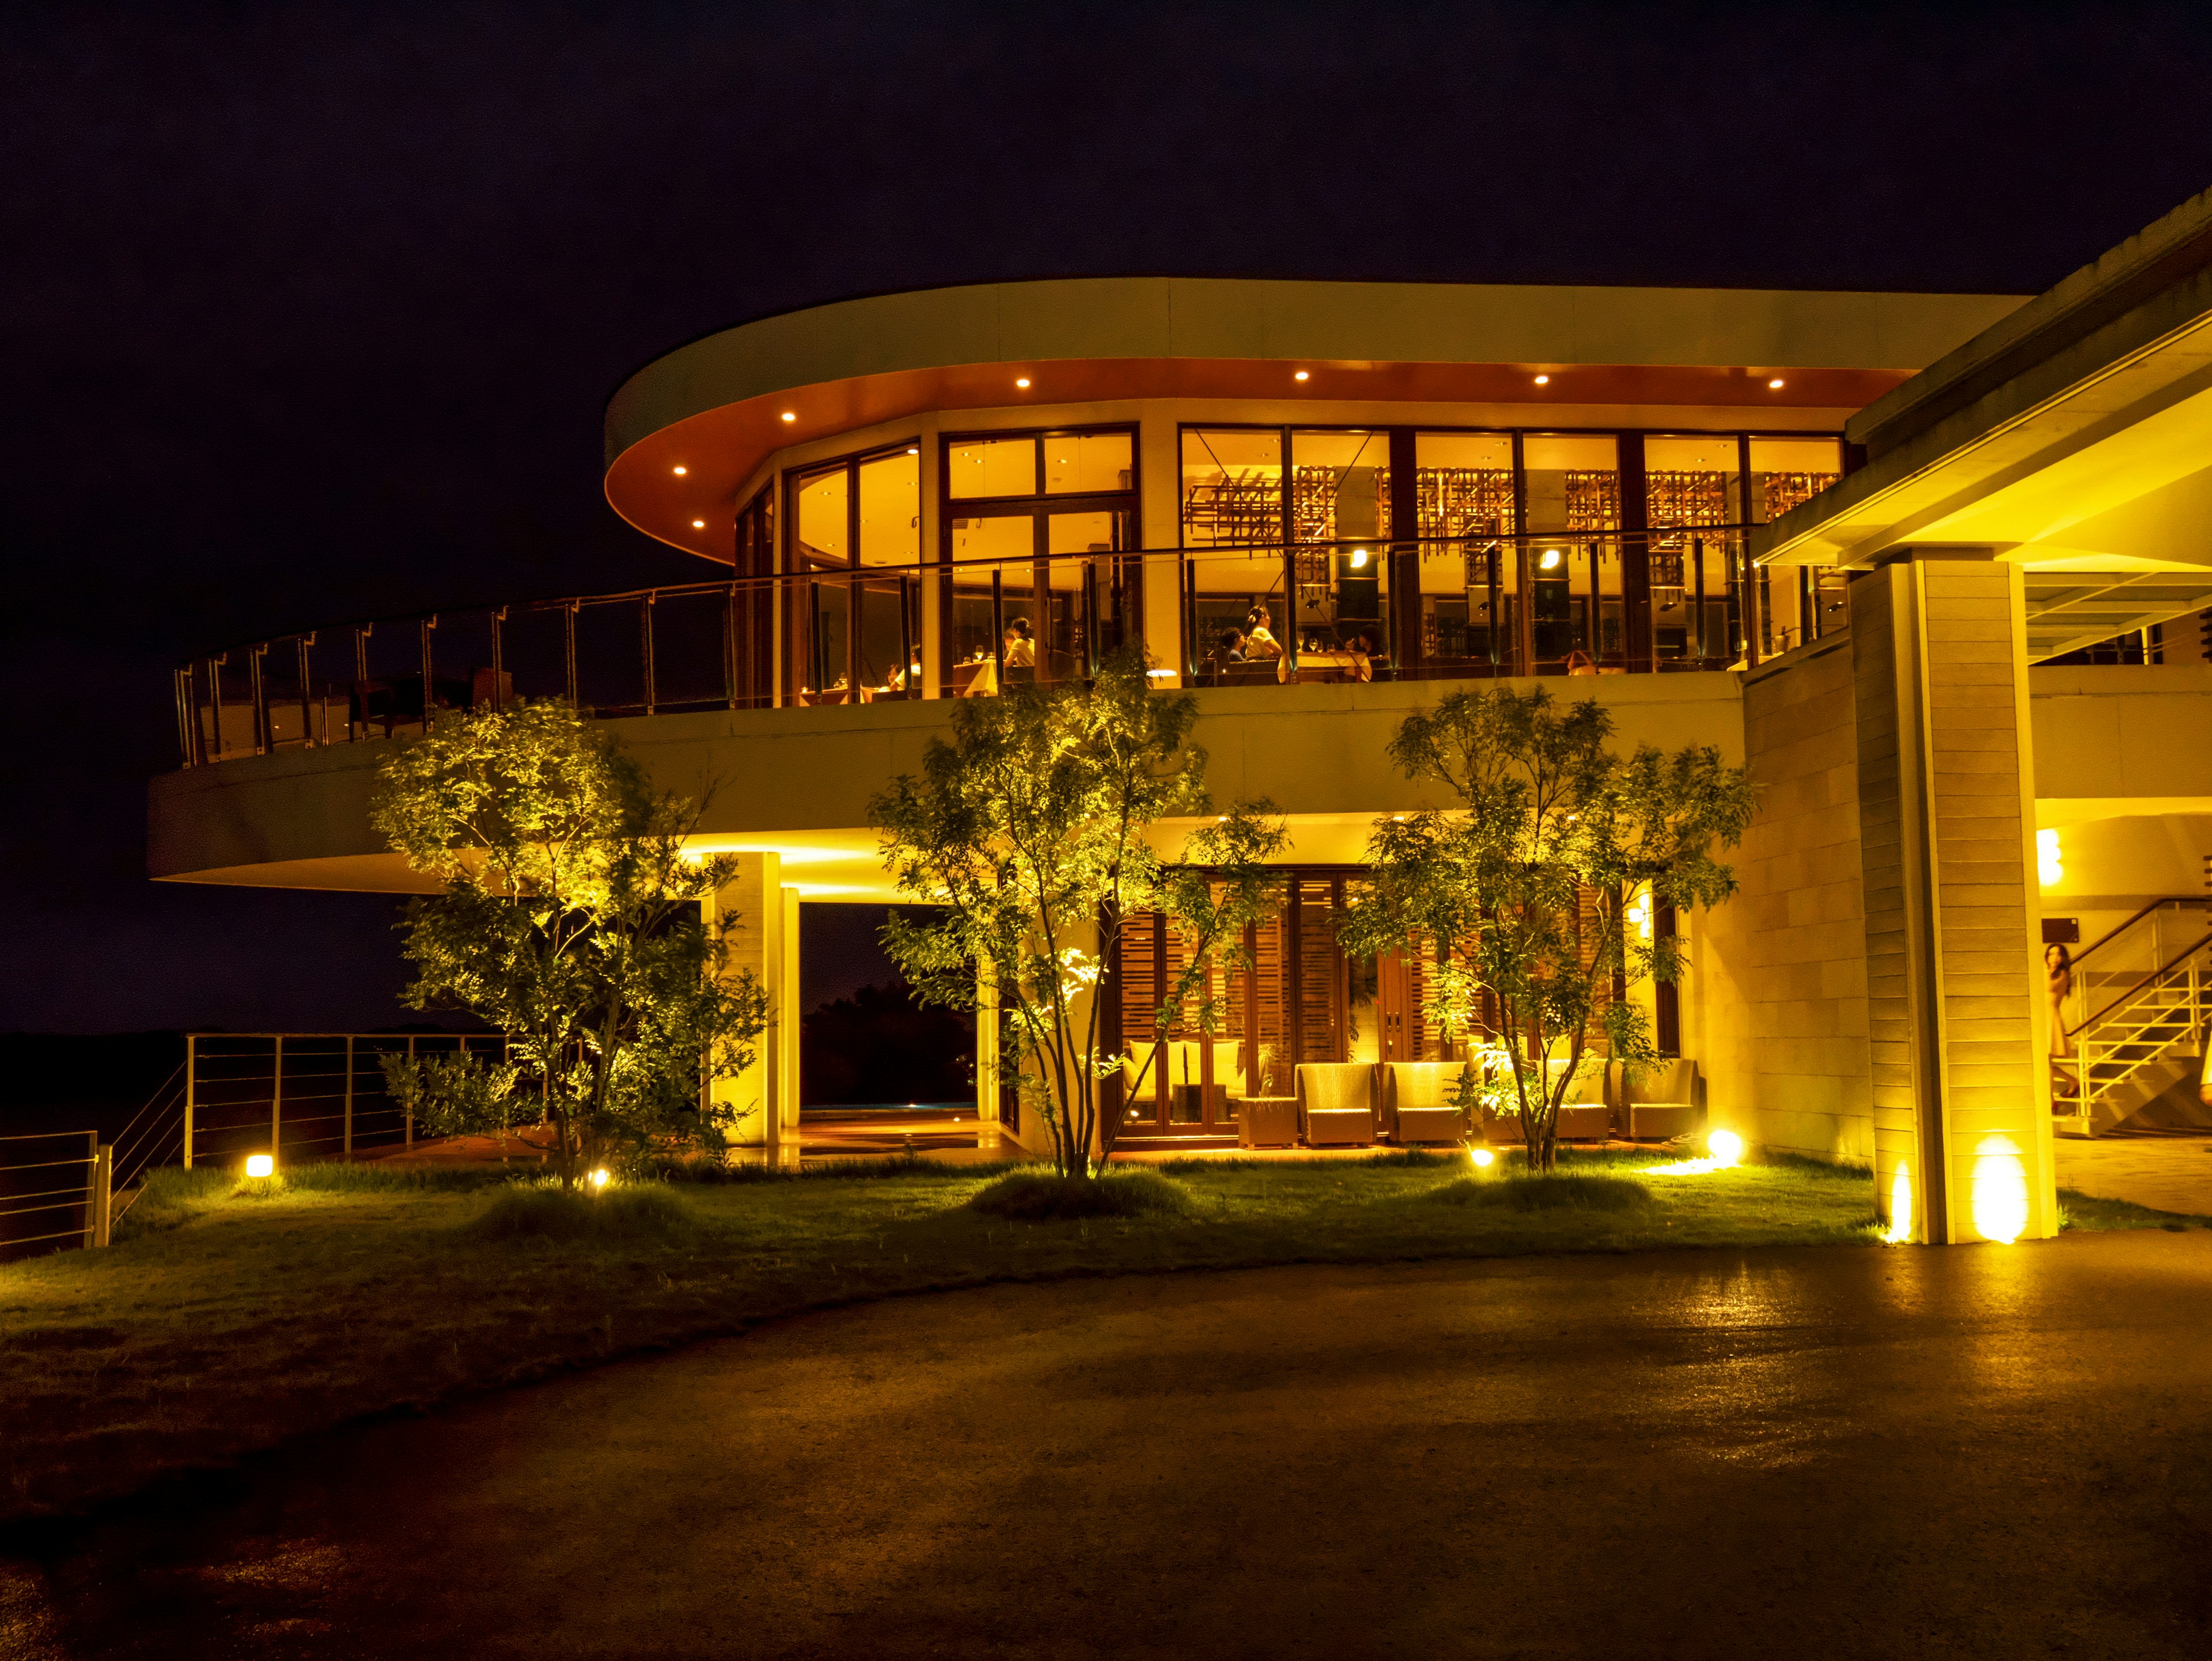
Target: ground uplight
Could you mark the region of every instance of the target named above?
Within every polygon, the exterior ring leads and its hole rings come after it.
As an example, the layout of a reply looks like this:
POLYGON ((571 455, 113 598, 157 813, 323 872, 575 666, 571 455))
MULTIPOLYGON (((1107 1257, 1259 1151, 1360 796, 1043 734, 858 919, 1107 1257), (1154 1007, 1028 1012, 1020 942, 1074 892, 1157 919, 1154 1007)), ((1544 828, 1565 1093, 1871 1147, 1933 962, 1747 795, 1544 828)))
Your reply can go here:
POLYGON ((274 1174, 274 1161, 272 1154, 251 1154, 246 1161, 246 1176, 251 1179, 267 1179, 274 1174))
POLYGON ((1739 1134, 1725 1129, 1718 1129, 1711 1133, 1707 1139, 1708 1153, 1717 1167, 1723 1168, 1735 1165, 1741 1161, 1744 1150, 1744 1142, 1739 1134))
POLYGON ((1494 1164, 1496 1157, 1492 1150, 1486 1147, 1475 1147, 1470 1150, 1470 1159, 1473 1165, 1478 1168, 1488 1168, 1494 1164))
POLYGON ((611 1174, 607 1169, 602 1167, 592 1170, 589 1175, 588 1180, 594 1191, 604 1190, 608 1185, 611 1179, 611 1174))

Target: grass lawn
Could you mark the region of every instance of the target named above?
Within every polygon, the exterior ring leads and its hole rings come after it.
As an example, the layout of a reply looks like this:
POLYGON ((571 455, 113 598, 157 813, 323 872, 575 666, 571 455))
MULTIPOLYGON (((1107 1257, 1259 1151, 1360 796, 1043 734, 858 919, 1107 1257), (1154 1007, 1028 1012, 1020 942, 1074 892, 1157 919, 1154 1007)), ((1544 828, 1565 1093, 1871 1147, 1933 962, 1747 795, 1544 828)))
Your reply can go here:
MULTIPOLYGON (((119 1244, 0 1268, 0 1522, 68 1510, 370 1414, 426 1407, 447 1397, 840 1303, 1005 1280, 1314 1262, 1364 1262, 1671 1246, 1871 1242, 1872 1193, 1867 1175, 1797 1161, 1647 1179, 1653 1198, 1625 1210, 1536 1210, 1469 1202, 1464 1160, 1386 1155, 1370 1161, 1188 1163, 1165 1168, 1188 1198, 1185 1213, 1035 1224, 984 1214, 964 1203, 1001 1171, 932 1167, 676 1188, 684 1215, 630 1238, 512 1238, 475 1226, 498 1197, 476 1173, 383 1173, 368 1168, 308 1167, 267 1197, 234 1193, 225 1173, 171 1171, 131 1212, 119 1244)), ((1568 1154, 1565 1166, 1597 1174, 1652 1165, 1651 1154, 1568 1154)))

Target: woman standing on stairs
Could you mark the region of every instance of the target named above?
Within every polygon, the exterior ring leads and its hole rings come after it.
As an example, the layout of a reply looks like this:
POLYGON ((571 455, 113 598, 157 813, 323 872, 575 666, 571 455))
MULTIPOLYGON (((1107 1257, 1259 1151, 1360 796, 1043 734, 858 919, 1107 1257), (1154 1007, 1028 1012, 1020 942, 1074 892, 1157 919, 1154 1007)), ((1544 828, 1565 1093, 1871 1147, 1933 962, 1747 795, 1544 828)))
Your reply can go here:
POLYGON ((2045 960, 2050 1013, 2050 1047, 2053 1095, 2072 1097, 2078 1093, 2078 1080, 2067 1072, 2063 1064, 2071 1059, 2074 1052, 2063 1007, 2072 989, 2071 954, 2063 943, 2051 943, 2045 947, 2045 960))

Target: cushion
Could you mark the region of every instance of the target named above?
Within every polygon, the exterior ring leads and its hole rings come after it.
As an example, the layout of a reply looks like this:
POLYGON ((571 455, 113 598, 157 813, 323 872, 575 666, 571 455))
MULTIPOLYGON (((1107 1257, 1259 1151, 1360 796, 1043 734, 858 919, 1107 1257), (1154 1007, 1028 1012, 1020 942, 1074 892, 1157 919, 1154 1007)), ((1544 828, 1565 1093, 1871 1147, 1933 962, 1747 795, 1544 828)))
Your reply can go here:
POLYGON ((1460 1116, 1456 1110, 1443 1107, 1410 1107, 1401 1104, 1398 1112, 1397 1141, 1401 1143, 1431 1141, 1449 1142, 1460 1141, 1466 1133, 1460 1116))
POLYGON ((1623 1068, 1623 1099, 1628 1104, 1694 1104, 1698 1098, 1698 1068, 1693 1060, 1679 1058, 1623 1068))
POLYGON ((1368 1063, 1302 1063, 1296 1068, 1297 1087, 1300 1099, 1308 1111, 1352 1107, 1362 1111, 1372 1110, 1374 1069, 1368 1063))
POLYGON ((1370 1109, 1342 1107, 1316 1109, 1309 1106, 1305 1115, 1306 1137, 1310 1144, 1366 1144, 1375 1141, 1375 1116, 1370 1109))

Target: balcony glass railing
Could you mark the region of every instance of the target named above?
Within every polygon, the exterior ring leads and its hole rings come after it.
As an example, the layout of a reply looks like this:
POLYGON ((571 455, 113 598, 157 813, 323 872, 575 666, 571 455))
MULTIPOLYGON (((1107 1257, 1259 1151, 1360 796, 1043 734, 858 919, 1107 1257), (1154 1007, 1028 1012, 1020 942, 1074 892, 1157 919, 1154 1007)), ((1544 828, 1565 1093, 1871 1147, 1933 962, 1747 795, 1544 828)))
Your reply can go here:
POLYGON ((983 696, 1012 684, 1086 678, 1115 649, 1141 647, 1164 682, 1198 687, 1715 670, 1778 653, 1839 624, 1841 582, 1793 570, 1747 569, 1738 526, 1707 526, 1587 535, 1555 533, 1119 551, 1110 526, 1084 546, 918 566, 866 565, 347 623, 195 657, 175 671, 176 720, 184 765, 418 731, 439 712, 558 696, 601 717, 983 696))

